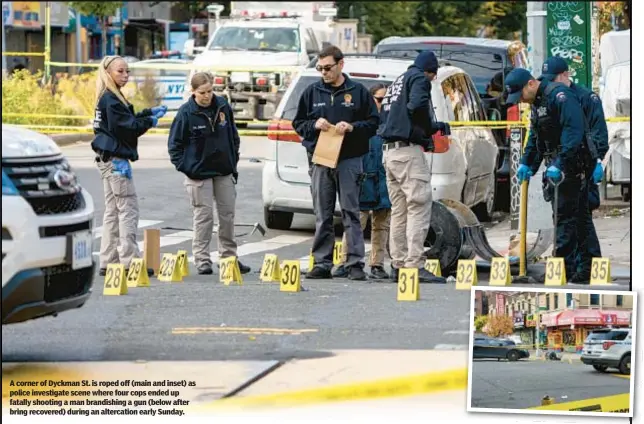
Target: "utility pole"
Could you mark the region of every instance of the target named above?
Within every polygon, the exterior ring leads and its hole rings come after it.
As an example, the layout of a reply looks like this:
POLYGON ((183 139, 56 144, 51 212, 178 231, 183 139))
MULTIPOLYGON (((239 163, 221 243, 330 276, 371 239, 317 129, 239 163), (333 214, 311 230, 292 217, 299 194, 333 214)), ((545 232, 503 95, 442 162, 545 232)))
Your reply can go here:
MULTIPOLYGON (((540 326, 539 303, 539 292, 535 292, 535 306, 536 328, 536 335, 535 339, 536 343, 536 352, 535 354, 537 358, 540 356, 540 338, 541 330, 540 326)), ((528 6, 530 3, 532 2, 528 2, 528 6)))
MULTIPOLYGON (((3 75, 5 72, 8 76, 9 71, 7 67, 7 62, 6 57, 4 54, 6 51, 6 41, 5 24, 5 20, 8 19, 8 13, 6 17, 5 16, 4 7, 3 5, 2 18, 2 54, 3 52, 2 59, 2 67, 3 75)), ((12 5, 7 5, 8 9, 12 7, 12 5)))
POLYGON ((82 46, 81 37, 82 33, 81 28, 82 27, 81 22, 81 13, 77 10, 75 10, 76 24, 76 63, 83 63, 84 61, 82 55, 82 46))
POLYGON ((546 57, 546 32, 547 2, 527 1, 527 12, 528 50, 529 61, 532 68, 532 73, 535 78, 539 77, 541 72, 541 67, 546 57))

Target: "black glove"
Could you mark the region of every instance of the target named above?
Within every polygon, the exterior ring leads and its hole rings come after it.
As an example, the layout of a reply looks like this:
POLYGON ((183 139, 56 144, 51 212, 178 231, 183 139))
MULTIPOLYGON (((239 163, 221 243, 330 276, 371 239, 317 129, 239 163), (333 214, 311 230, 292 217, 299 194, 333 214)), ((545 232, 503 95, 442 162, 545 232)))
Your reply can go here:
POLYGON ((234 173, 232 175, 234 184, 237 184, 238 180, 238 175, 240 175, 236 172, 232 172, 234 173))
POLYGON ((439 129, 443 134, 444 135, 451 135, 451 128, 449 124, 445 122, 437 122, 437 125, 439 129))

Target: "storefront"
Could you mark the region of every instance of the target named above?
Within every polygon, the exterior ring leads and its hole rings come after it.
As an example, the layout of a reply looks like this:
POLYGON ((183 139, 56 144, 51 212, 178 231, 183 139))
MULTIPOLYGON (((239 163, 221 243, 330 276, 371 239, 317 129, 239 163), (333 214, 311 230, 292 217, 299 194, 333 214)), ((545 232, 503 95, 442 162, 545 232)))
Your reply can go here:
POLYGON ((526 346, 530 346, 529 349, 532 349, 534 344, 534 331, 530 328, 526 328, 525 316, 524 312, 520 311, 513 311, 513 318, 514 334, 519 336, 521 340, 521 345, 526 346))
POLYGON ((548 332, 547 337, 549 348, 561 351, 572 352, 579 352, 582 350, 584 341, 588 335, 592 330, 609 326, 616 327, 629 327, 631 311, 615 310, 580 309, 578 310, 568 310, 546 314, 542 315, 542 324, 547 327, 548 332))

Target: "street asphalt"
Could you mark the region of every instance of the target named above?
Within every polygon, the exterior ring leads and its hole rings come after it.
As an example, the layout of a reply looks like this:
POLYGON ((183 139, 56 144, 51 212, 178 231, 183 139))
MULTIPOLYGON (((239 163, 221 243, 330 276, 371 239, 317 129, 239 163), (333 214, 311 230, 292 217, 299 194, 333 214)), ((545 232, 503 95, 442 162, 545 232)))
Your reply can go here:
MULTIPOLYGON (((468 291, 456 290, 453 283, 445 285, 420 285, 421 300, 417 302, 397 302, 396 285, 387 281, 371 282, 354 282, 343 279, 315 281, 301 280, 306 291, 298 293, 280 293, 278 283, 259 283, 259 272, 265 253, 275 253, 280 260, 300 260, 304 274, 313 237, 314 216, 297 215, 291 232, 267 230, 266 234, 248 234, 256 222, 264 225, 261 198, 261 177, 263 162, 272 159, 274 143, 249 136, 251 149, 242 147, 236 217, 240 261, 252 267, 252 272, 244 276, 244 286, 226 286, 218 282, 218 276, 197 276, 193 265, 183 283, 162 283, 152 276, 150 288, 131 288, 125 296, 106 296, 102 294, 103 278, 96 275, 92 297, 83 308, 40 320, 2 327, 2 361, 169 360, 280 359, 321 357, 333 349, 415 349, 468 350, 470 296, 468 291)), ((192 215, 182 176, 168 161, 166 136, 145 136, 139 142, 140 160, 133 165, 134 177, 140 205, 139 239, 142 243, 144 228, 161 228, 161 253, 175 253, 182 248, 191 255, 192 215)), ((101 182, 89 143, 77 143, 63 148, 82 184, 93 196, 96 209, 94 252, 98 252, 100 245, 100 227, 104 208, 101 182)), ((487 285, 487 274, 481 272, 478 285, 487 285)), ((210 250, 217 250, 215 233, 210 250)))
POLYGON ((576 360, 572 362, 560 361, 521 360, 516 362, 501 361, 484 359, 477 359, 472 362, 471 371, 471 408, 507 409, 522 409, 540 406, 542 398, 547 395, 554 399, 556 403, 562 403, 613 395, 630 393, 630 377, 618 374, 613 369, 606 373, 600 373, 576 360))

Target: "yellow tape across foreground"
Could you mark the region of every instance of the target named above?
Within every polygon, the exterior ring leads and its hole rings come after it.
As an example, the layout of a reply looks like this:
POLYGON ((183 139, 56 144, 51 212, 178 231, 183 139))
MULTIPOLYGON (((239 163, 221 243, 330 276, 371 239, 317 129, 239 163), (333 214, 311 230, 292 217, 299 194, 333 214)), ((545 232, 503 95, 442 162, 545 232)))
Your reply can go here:
POLYGON ((449 371, 385 379, 376 381, 343 385, 267 395, 224 399, 197 406, 193 410, 208 410, 224 408, 247 407, 275 407, 298 406, 305 404, 360 400, 390 397, 398 397, 466 389, 468 380, 467 367, 449 371))
MULTIPOLYGON (((157 69, 185 71, 200 70, 206 70, 220 72, 295 72, 302 68, 302 66, 281 66, 283 67, 257 65, 250 67, 232 67, 224 65, 195 65, 192 63, 181 64, 171 63, 144 63, 135 62, 127 64, 129 69, 157 69)), ((97 63, 83 63, 61 62, 47 62, 48 66, 59 67, 91 67, 96 68, 101 64, 97 63)))
POLYGON ((628 413, 630 408, 630 394, 626 393, 627 394, 621 394, 575 401, 529 408, 527 409, 536 410, 580 411, 589 412, 601 412, 624 413, 628 413))
POLYGON ((45 52, 4 52, 3 51, 2 56, 24 56, 29 57, 33 56, 36 57, 41 56, 45 56, 45 52))

